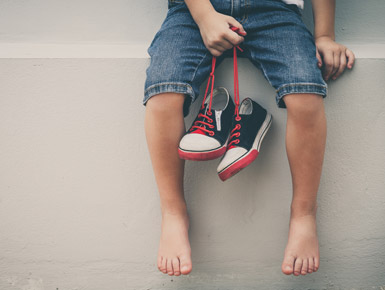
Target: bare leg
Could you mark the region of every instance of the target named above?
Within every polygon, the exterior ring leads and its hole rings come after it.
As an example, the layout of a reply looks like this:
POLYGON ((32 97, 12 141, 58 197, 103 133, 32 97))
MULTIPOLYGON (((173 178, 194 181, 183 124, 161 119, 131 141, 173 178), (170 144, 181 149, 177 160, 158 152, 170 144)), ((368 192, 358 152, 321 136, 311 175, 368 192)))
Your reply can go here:
POLYGON ((159 270, 170 275, 189 274, 192 268, 191 259, 191 250, 188 236, 189 220, 183 190, 184 161, 179 158, 177 150, 179 142, 185 130, 184 124, 183 111, 184 95, 175 93, 166 93, 156 95, 149 99, 146 106, 145 125, 147 143, 160 196, 162 219, 161 233, 158 256, 158 266, 159 270))
POLYGON ((326 139, 326 121, 322 96, 312 94, 292 94, 284 97, 284 100, 287 107, 287 119, 286 148, 292 176, 293 190, 293 197, 291 207, 291 212, 288 242, 285 251, 282 267, 282 272, 288 275, 293 274, 297 276, 301 274, 311 273, 315 271, 319 268, 319 249, 316 226, 317 194, 321 175, 326 139))

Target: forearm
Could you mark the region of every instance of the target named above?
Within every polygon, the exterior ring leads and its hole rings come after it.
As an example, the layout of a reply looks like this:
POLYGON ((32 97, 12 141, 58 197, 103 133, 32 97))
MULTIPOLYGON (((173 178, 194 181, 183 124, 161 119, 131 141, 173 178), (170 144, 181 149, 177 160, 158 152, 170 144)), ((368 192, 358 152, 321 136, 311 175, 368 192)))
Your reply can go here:
POLYGON ((210 0, 185 0, 185 2, 194 20, 198 25, 199 26, 202 21, 205 17, 207 15, 210 13, 215 12, 214 8, 210 2, 210 0))
MULTIPOLYGON (((312 0, 313 13, 314 23, 314 38, 316 39, 320 37, 325 37, 323 36, 329 37, 333 40, 335 40, 335 33, 334 29, 335 17, 335 0, 312 0)), ((196 0, 191 0, 194 1, 196 0)))

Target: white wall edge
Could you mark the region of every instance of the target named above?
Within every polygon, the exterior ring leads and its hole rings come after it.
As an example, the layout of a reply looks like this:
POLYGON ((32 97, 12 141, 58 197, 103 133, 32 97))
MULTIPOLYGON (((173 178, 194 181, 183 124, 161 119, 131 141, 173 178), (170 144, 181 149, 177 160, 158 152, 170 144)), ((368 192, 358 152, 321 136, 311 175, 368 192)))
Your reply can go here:
POLYGON ((140 44, 61 44, 41 43, 37 44, 27 43, 0 43, 0 58, 135 58, 133 59, 142 58, 149 58, 147 51, 148 45, 140 44))
MULTIPOLYGON (((12 59, 15 58, 125 58, 140 59, 149 58, 147 51, 149 44, 65 44, 39 43, 0 43, 0 58, 12 59)), ((385 58, 385 44, 344 44, 355 53, 356 58, 373 59, 381 59, 385 58)))

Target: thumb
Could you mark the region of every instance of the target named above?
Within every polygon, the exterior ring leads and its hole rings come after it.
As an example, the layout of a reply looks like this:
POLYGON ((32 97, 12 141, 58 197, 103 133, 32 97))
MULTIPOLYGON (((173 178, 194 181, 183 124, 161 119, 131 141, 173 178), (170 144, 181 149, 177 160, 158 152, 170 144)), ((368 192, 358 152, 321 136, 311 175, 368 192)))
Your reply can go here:
POLYGON ((238 21, 233 18, 234 17, 229 16, 227 20, 227 21, 230 26, 238 28, 238 31, 234 31, 236 32, 242 36, 245 36, 247 34, 243 27, 238 21))

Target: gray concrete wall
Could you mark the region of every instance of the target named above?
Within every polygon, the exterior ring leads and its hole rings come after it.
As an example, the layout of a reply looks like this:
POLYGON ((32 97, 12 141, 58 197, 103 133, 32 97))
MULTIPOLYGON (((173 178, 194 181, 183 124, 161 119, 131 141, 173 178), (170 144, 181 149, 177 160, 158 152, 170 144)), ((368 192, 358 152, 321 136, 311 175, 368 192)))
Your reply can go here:
MULTIPOLYGON (((167 11, 167 0, 83 0, 74 1, 42 0, 25 1, 19 0, 11 1, 1 0, 0 5, 0 42, 36 42, 71 43, 76 42, 107 43, 138 43, 151 41, 167 11)), ((381 0, 337 0, 336 35, 340 41, 345 41, 363 43, 370 42, 385 43, 385 34, 382 29, 385 25, 385 20, 383 16, 385 8, 385 2, 381 0)), ((311 27, 311 0, 305 0, 305 6, 304 17, 307 24, 311 27)))
MULTIPOLYGON (((378 45, 363 42, 355 48, 358 59, 353 71, 347 72, 336 82, 329 82, 329 94, 325 101, 328 124, 328 137, 323 174, 319 194, 318 228, 321 258, 319 272, 303 277, 289 277, 282 274, 280 268, 288 232, 289 205, 291 198, 291 181, 284 143, 286 111, 276 107, 273 90, 249 61, 241 59, 239 65, 241 98, 250 96, 268 109, 274 116, 273 124, 262 145, 260 155, 254 163, 225 183, 221 182, 216 173, 217 160, 206 162, 186 162, 186 197, 191 218, 192 274, 182 277, 169 277, 159 272, 155 264, 160 231, 160 216, 159 199, 147 151, 143 127, 144 108, 141 103, 146 69, 150 59, 137 51, 139 46, 120 55, 115 54, 114 47, 97 46, 90 57, 85 55, 70 25, 60 40, 69 41, 73 36, 72 49, 48 46, 47 50, 39 48, 25 59, 34 43, 27 43, 24 50, 14 51, 4 43, 0 47, 0 290, 74 290, 223 289, 385 289, 385 135, 385 57, 380 34, 378 45)), ((216 84, 225 86, 232 92, 232 63, 229 58, 217 69, 216 84)), ((32 2, 0 1, 1 13, 13 6, 13 17, 33 11, 32 2)), ((131 20, 117 18, 97 41, 105 45, 114 25, 123 31, 131 20)), ((118 11, 126 7, 149 5, 150 1, 111 2, 109 8, 118 11)), ((43 42, 54 39, 43 31, 43 24, 28 41, 43 42)), ((159 11, 151 10, 152 26, 144 29, 155 31, 162 19, 159 11)), ((355 13, 367 7, 364 2, 352 1, 355 13)), ((64 6, 74 15, 79 15, 71 1, 64 6)), ((186 121, 188 127, 198 107, 199 99, 186 121)), ((47 2, 35 2, 42 8, 51 9, 47 2)), ((65 9, 56 19, 65 23, 65 9)), ((7 14, 0 21, 17 21, 7 14)), ((89 9, 86 14, 90 18, 99 13, 89 9)), ((356 25, 357 19, 346 19, 348 24, 356 25)), ((164 1, 155 3, 164 11, 164 1)), ((127 40, 122 48, 133 47, 127 40)), ((149 38, 138 44, 146 47, 149 38)), ((383 2, 377 1, 376 14, 383 2)), ((337 20, 344 14, 338 12, 337 20)), ((100 24, 97 16, 94 23, 100 24)))

